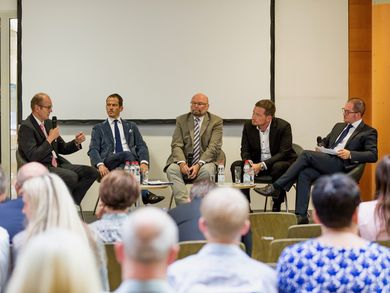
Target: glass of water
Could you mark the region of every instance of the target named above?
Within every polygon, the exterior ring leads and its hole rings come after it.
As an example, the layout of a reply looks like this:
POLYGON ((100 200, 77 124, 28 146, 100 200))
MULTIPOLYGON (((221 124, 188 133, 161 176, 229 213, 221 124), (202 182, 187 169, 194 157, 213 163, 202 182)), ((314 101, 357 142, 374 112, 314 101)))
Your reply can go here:
POLYGON ((241 174, 242 170, 241 166, 235 166, 234 170, 235 180, 234 182, 237 184, 240 184, 241 182, 241 174))

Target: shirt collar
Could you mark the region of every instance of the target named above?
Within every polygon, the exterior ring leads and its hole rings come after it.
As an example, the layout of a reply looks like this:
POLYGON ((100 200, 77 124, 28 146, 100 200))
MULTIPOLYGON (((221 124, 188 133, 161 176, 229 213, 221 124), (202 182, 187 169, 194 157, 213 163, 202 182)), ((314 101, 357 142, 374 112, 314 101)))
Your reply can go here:
POLYGON ((114 124, 114 120, 118 120, 118 123, 121 124, 122 124, 122 122, 121 117, 115 118, 116 119, 109 117, 107 118, 110 125, 114 124))
POLYGON ((357 121, 356 120, 353 124, 352 122, 351 124, 355 130, 358 126, 359 126, 362 121, 362 119, 361 119, 357 121))
POLYGON ((37 122, 39 126, 40 125, 43 124, 44 126, 44 120, 43 122, 38 119, 33 113, 32 115, 37 122))

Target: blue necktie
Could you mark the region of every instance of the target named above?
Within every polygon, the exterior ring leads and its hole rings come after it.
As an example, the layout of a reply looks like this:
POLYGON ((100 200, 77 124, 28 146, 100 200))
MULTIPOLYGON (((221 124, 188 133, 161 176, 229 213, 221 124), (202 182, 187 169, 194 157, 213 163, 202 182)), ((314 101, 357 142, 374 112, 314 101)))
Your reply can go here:
POLYGON ((120 134, 118 125, 118 121, 116 118, 114 121, 115 143, 115 153, 118 153, 123 152, 123 149, 120 134))
POLYGON ((346 128, 343 131, 339 137, 332 146, 331 148, 333 149, 334 148, 341 142, 343 141, 343 140, 347 135, 350 129, 351 127, 352 129, 352 124, 348 124, 346 128))

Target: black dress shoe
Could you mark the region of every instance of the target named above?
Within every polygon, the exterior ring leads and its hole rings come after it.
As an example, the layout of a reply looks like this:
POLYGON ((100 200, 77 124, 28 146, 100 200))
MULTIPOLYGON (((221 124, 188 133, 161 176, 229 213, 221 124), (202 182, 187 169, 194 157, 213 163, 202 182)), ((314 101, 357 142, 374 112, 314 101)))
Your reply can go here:
POLYGON ((275 189, 273 185, 271 184, 269 184, 264 187, 258 188, 254 188, 255 191, 260 194, 266 196, 272 196, 274 198, 278 198, 280 193, 280 191, 279 189, 275 189))
POLYGON ((143 197, 142 196, 142 200, 145 205, 148 204, 155 204, 161 201, 166 197, 162 196, 159 196, 149 191, 147 195, 143 197))
POLYGON ((273 203, 272 212, 280 212, 281 210, 281 203, 277 203, 275 202, 273 203))
POLYGON ((298 215, 300 214, 296 215, 297 217, 297 223, 298 225, 305 224, 309 224, 309 220, 307 216, 308 215, 298 215))

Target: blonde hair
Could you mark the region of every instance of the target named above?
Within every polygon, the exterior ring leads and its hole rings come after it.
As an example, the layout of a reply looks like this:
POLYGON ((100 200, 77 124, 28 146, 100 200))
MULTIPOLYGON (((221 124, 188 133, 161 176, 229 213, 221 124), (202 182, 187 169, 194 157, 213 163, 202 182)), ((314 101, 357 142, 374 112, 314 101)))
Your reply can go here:
POLYGON ((208 229, 208 231, 214 238, 222 240, 232 241, 240 236, 241 229, 243 228, 246 221, 249 217, 249 203, 241 192, 232 188, 216 188, 206 195, 201 204, 200 211, 201 209, 201 214, 204 219, 208 229))
POLYGON ((10 281, 7 292, 10 293, 22 293, 26 292, 33 293, 95 293, 101 291, 99 278, 97 268, 90 248, 78 234, 69 231, 57 229, 51 229, 33 238, 27 245, 22 253, 17 260, 16 266, 10 281))
POLYGON ((23 187, 23 196, 28 200, 30 213, 26 230, 26 240, 27 242, 30 238, 51 228, 59 228, 72 231, 80 235, 88 243, 88 238, 86 234, 85 227, 79 217, 73 200, 66 185, 60 177, 52 172, 38 177, 31 178, 24 182, 23 187))

